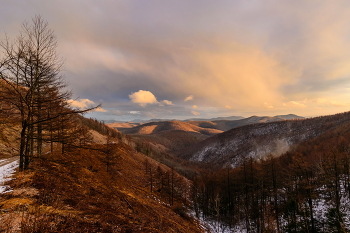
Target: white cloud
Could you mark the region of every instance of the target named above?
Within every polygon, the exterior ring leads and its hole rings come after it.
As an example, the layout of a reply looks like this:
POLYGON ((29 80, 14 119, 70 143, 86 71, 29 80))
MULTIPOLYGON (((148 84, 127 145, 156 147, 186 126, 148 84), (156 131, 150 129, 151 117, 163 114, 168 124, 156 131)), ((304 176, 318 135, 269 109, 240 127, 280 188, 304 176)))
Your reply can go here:
POLYGON ((200 113, 195 111, 191 111, 192 114, 196 116, 200 115, 200 113))
POLYGON ((161 101, 167 105, 173 105, 172 101, 166 100, 161 101))
POLYGON ((145 106, 148 104, 158 103, 158 102, 155 96, 149 91, 140 90, 137 92, 135 92, 129 95, 131 102, 139 104, 139 105, 144 107, 145 106))
POLYGON ((72 107, 80 108, 81 109, 90 107, 95 104, 94 102, 88 99, 84 99, 76 100, 71 99, 67 101, 70 105, 72 107))
POLYGON ((194 98, 194 96, 192 95, 188 96, 184 99, 185 102, 191 100, 195 99, 194 98))

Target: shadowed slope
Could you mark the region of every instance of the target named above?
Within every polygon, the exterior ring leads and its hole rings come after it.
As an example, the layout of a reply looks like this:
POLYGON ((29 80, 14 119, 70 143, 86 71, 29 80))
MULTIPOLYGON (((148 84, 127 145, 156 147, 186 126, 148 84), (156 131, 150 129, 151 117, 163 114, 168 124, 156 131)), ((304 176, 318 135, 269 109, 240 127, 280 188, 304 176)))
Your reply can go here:
POLYGON ((308 139, 314 138, 322 133, 346 123, 350 122, 350 112, 328 116, 312 118, 301 120, 288 120, 258 124, 253 124, 235 128, 220 134, 211 137, 205 140, 183 150, 176 152, 180 157, 193 161, 200 161, 214 164, 220 167, 228 165, 235 166, 241 163, 246 157, 261 158, 268 154, 279 155, 287 151, 290 147, 308 139))

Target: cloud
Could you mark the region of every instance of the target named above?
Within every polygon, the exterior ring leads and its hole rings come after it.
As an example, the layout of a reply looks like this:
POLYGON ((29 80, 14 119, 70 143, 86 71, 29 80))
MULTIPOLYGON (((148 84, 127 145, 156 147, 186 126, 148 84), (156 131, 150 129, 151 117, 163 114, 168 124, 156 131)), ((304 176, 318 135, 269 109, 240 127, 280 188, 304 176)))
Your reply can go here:
POLYGON ((228 109, 232 109, 232 107, 228 105, 225 105, 225 108, 228 109))
POLYGON ((286 103, 283 103, 284 108, 285 107, 300 108, 306 108, 305 102, 307 101, 305 100, 303 101, 290 101, 286 103))
POLYGON ((197 109, 199 107, 197 105, 193 105, 192 108, 197 109))
POLYGON ((319 107, 343 107, 348 106, 348 103, 344 102, 335 101, 331 101, 323 98, 319 98, 315 101, 319 107))
POLYGON ((348 103, 342 102, 332 101, 329 103, 333 106, 338 107, 343 107, 348 106, 348 103))
POLYGON ((99 107, 94 110, 96 112, 109 112, 101 107, 99 107))
POLYGON ((148 104, 151 104, 158 103, 155 96, 149 91, 140 90, 137 92, 135 92, 129 95, 131 102, 139 104, 139 105, 144 107, 145 106, 148 104))
POLYGON ((71 99, 67 101, 70 105, 72 107, 74 107, 82 109, 92 107, 95 103, 92 101, 88 99, 84 99, 76 100, 71 99))
POLYGON ((111 115, 122 116, 129 115, 129 113, 125 111, 118 110, 114 110, 109 112, 111 115))
POLYGON ((162 102, 167 105, 173 105, 172 101, 167 100, 163 100, 162 102))
MULTIPOLYGON (((176 103, 183 103, 183 96, 191 95, 196 97, 196 104, 202 107, 215 107, 223 109, 222 103, 228 103, 240 112, 264 111, 272 105, 277 112, 278 106, 295 109, 309 107, 310 102, 294 101, 286 102, 285 100, 317 99, 326 96, 337 97, 319 106, 346 106, 342 101, 348 97, 346 88, 350 83, 350 58, 349 35, 350 3, 346 0, 320 1, 290 1, 270 0, 263 4, 256 0, 248 1, 204 1, 199 8, 196 1, 153 1, 147 4, 136 1, 104 1, 100 3, 91 0, 81 1, 47 1, 41 5, 39 0, 34 0, 37 4, 25 3, 25 7, 19 8, 15 1, 8 1, 4 7, 0 8, 0 28, 9 33, 10 38, 19 32, 22 20, 28 20, 38 12, 49 22, 58 39, 58 54, 66 59, 67 77, 75 96, 82 96, 116 106, 121 102, 125 102, 129 94, 136 90, 157 90, 158 100, 170 99, 176 103), (66 11, 67 7, 73 11, 66 11)), ((124 106, 123 111, 129 111, 135 108, 134 102, 142 106, 158 102, 152 93, 154 100, 136 98, 124 106)), ((84 103, 71 103, 82 107, 84 103)), ((181 106, 166 106, 174 109, 181 106)), ((160 101, 164 105, 168 104, 160 101)))
POLYGON ((192 95, 188 96, 183 100, 186 101, 184 102, 189 101, 194 99, 194 96, 192 95))
POLYGON ((191 111, 191 115, 192 114, 196 116, 200 115, 200 113, 195 111, 191 111))
POLYGON ((273 109, 274 107, 266 102, 264 102, 264 107, 267 109, 273 109))

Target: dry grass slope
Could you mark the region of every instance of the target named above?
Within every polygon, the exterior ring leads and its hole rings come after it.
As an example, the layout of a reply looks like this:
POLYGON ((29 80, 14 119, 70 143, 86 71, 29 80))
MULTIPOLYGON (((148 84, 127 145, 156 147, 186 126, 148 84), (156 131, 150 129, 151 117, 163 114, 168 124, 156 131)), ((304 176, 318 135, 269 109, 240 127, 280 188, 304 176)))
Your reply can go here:
MULTIPOLYGON (((164 170, 170 169, 136 152, 125 144, 119 143, 113 145, 114 157, 111 161, 108 173, 106 167, 105 155, 98 150, 85 150, 73 151, 66 155, 51 154, 42 159, 32 163, 31 172, 19 173, 10 185, 16 190, 0 197, 0 216, 1 220, 0 229, 10 232, 16 230, 16 224, 22 228, 21 232, 185 232, 199 232, 203 231, 195 221, 187 215, 181 216, 173 211, 172 207, 164 203, 157 193, 150 193, 145 177, 145 170, 144 163, 146 158, 151 165, 158 166, 164 170)), ((103 145, 96 145, 93 149, 103 149, 103 145)))
POLYGON ((187 122, 171 121, 164 121, 162 122, 153 122, 145 124, 128 129, 123 129, 122 132, 128 134, 153 134, 162 132, 167 131, 181 130, 181 131, 198 133, 206 135, 212 135, 223 132, 220 130, 208 128, 204 128, 191 124, 187 122))

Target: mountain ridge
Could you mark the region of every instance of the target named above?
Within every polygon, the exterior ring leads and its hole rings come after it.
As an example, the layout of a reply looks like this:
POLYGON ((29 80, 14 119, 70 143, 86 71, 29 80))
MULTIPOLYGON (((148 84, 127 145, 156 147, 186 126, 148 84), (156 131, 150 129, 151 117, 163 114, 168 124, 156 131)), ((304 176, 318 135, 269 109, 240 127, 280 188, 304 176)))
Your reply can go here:
POLYGON ((192 161, 211 163, 221 167, 229 165, 234 167, 240 164, 246 158, 262 158, 268 154, 278 155, 285 152, 291 147, 305 140, 313 138, 328 130, 332 129, 350 121, 350 112, 327 116, 311 118, 300 120, 288 120, 272 122, 244 125, 219 134, 215 135, 185 149, 175 153, 182 158, 192 161))

